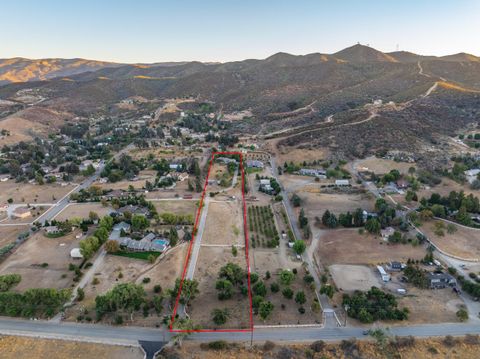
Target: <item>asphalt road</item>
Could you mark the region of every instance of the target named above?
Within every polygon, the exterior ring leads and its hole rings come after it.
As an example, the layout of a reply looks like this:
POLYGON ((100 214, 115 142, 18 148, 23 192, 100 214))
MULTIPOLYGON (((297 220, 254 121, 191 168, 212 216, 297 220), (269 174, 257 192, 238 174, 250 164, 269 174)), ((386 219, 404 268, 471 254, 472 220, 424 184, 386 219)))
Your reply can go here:
MULTIPOLYGON (((34 321, 0 318, 0 333, 4 335, 22 335, 96 342, 114 344, 135 344, 139 341, 167 341, 174 335, 164 328, 160 329, 135 327, 117 327, 111 326, 74 323, 53 323, 45 321, 34 321)), ((368 338, 363 333, 366 328, 339 327, 327 328, 302 327, 298 328, 269 328, 255 329, 253 333, 253 341, 270 341, 305 342, 319 340, 337 341, 354 337, 361 339, 368 338)), ((391 327, 389 331, 391 335, 406 336, 411 335, 417 337, 444 336, 448 335, 457 336, 468 334, 480 334, 480 325, 466 323, 454 324, 442 323, 437 324, 391 327)), ((203 332, 201 333, 194 333, 188 337, 188 340, 203 341, 222 340, 231 341, 251 341, 251 332, 203 332)))

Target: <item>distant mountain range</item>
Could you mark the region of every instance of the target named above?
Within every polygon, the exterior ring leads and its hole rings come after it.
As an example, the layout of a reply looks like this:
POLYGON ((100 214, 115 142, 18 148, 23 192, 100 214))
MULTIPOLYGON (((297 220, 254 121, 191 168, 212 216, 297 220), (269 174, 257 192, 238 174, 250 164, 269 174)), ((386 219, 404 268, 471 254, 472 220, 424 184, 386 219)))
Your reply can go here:
MULTIPOLYGON (((18 59, 0 60, 0 101, 21 106, 24 100, 34 101, 24 94, 35 94, 39 99, 36 108, 45 108, 60 113, 66 112, 84 118, 117 110, 119 101, 135 96, 151 99, 194 97, 200 101, 209 101, 224 112, 250 110, 252 117, 231 124, 230 131, 274 137, 276 132, 283 133, 279 146, 309 148, 330 148, 335 155, 360 157, 379 150, 394 149, 421 152, 456 131, 480 123, 480 59, 473 55, 462 53, 440 57, 419 55, 403 51, 384 53, 363 45, 355 45, 333 54, 316 53, 299 56, 283 53, 277 53, 263 60, 252 59, 223 63, 190 62, 145 64, 119 64, 76 59, 32 60, 18 59)), ((11 108, 3 113, 11 113, 11 108)))
POLYGON ((332 54, 315 53, 304 55, 293 55, 281 52, 273 55, 264 60, 249 60, 225 63, 177 62, 170 62, 146 64, 125 64, 101 61, 81 59, 65 59, 57 58, 35 59, 18 58, 0 59, 0 85, 17 82, 39 81, 52 79, 58 77, 68 77, 87 72, 93 72, 103 69, 109 69, 109 74, 117 76, 137 76, 160 77, 175 75, 184 75, 200 71, 206 66, 215 66, 226 69, 240 69, 261 63, 279 66, 311 66, 327 62, 342 63, 366 63, 379 62, 406 63, 422 61, 469 62, 480 62, 480 58, 471 54, 461 53, 441 57, 431 56, 425 56, 403 51, 384 53, 370 47, 358 44, 332 54), (176 68, 176 71, 167 71, 163 68, 176 68), (143 75, 147 72, 151 75, 143 75))

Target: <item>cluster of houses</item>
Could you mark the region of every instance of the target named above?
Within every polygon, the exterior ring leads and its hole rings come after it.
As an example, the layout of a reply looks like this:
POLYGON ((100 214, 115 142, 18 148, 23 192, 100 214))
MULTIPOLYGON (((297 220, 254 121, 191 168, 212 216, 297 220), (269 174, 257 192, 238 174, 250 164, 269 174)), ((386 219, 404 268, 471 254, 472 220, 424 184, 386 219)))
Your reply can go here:
POLYGON ((140 252, 151 251, 160 252, 164 252, 169 246, 169 240, 165 238, 157 236, 155 233, 147 233, 143 238, 139 240, 135 240, 130 237, 126 236, 126 234, 130 233, 131 228, 130 224, 124 222, 120 222, 114 226, 108 240, 113 240, 117 242, 119 246, 129 251, 140 252))
MULTIPOLYGON (((434 272, 428 272, 427 275, 428 284, 430 289, 441 289, 449 287, 456 287, 457 283, 456 279, 451 275, 438 270, 434 272)), ((398 272, 403 270, 406 266, 405 264, 397 261, 392 261, 386 266, 386 270, 381 264, 376 266, 377 270, 383 282, 389 282, 391 279, 391 275, 386 271, 393 272, 398 272)), ((402 291, 397 291, 403 295, 406 291, 403 289, 402 291)), ((439 266, 440 262, 436 261, 436 265, 439 266)))

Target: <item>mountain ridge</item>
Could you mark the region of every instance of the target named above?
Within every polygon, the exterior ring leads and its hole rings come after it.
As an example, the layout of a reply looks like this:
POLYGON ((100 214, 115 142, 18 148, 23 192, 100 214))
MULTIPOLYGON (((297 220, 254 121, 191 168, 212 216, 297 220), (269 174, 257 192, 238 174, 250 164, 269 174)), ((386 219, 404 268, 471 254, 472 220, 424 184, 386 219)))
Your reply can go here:
MULTIPOLYGON (((89 72, 94 72, 107 69, 118 69, 123 68, 122 72, 126 73, 125 69, 130 69, 134 72, 139 71, 134 76, 146 76, 141 70, 164 72, 166 77, 179 74, 174 70, 184 68, 182 75, 193 73, 206 68, 222 70, 243 69, 258 65, 283 67, 294 66, 312 66, 329 62, 338 64, 347 63, 375 63, 379 62, 392 63, 408 63, 422 61, 469 62, 480 63, 480 57, 471 54, 461 53, 437 57, 421 55, 405 51, 400 51, 385 53, 368 46, 357 44, 331 54, 318 53, 311 53, 303 55, 295 55, 284 52, 279 52, 264 59, 248 59, 223 63, 213 62, 189 61, 142 63, 131 64, 78 58, 55 58, 33 59, 18 57, 0 59, 0 86, 10 83, 48 80, 58 77, 68 77, 89 72), (187 72, 186 68, 190 68, 187 72)), ((152 77, 162 77, 162 75, 152 77)))

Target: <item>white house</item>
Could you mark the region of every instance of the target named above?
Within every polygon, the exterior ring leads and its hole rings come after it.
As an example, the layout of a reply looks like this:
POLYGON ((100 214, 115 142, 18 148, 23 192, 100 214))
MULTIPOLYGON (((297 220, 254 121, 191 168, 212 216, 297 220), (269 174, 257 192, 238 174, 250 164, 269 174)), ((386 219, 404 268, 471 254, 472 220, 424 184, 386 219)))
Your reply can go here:
POLYGON ((336 180, 335 181, 335 185, 338 186, 349 186, 350 184, 348 179, 338 179, 336 180))
POLYGON ((378 265, 377 264, 377 269, 379 272, 383 281, 386 282, 390 281, 391 277, 390 276, 385 270, 382 266, 378 265))

